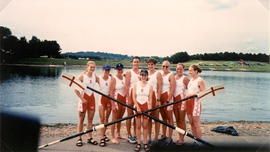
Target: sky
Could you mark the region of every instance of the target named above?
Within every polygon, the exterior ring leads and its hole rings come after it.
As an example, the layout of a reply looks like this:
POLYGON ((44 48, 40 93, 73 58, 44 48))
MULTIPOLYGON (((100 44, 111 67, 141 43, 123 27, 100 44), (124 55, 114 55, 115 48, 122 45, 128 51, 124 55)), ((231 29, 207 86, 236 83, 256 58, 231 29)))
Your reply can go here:
POLYGON ((223 52, 262 53, 270 54, 270 17, 269 0, 0 0, 0 26, 4 26, 9 28, 15 36, 20 37, 25 36, 29 41, 33 35, 42 40, 56 40, 62 48, 62 52, 95 51, 115 53, 137 56, 170 56, 177 52, 185 51, 189 54, 223 52))

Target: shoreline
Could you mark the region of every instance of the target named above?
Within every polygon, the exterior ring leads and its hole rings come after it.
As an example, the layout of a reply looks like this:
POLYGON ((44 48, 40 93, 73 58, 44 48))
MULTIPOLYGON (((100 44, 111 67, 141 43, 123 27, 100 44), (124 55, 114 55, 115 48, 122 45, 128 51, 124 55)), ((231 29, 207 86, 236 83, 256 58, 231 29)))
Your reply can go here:
MULTIPOLYGON (((86 67, 86 65, 80 64, 67 65, 59 64, 0 64, 0 66, 18 66, 25 67, 23 66, 28 67, 63 67, 61 68, 68 67, 72 67, 79 68, 86 67)), ((222 69, 218 69, 211 67, 207 68, 203 67, 201 69, 205 71, 221 71, 238 72, 264 72, 269 73, 270 71, 266 71, 262 70, 255 71, 243 68, 237 69, 228 69, 230 68, 222 69)), ((128 66, 124 65, 126 69, 131 69, 131 66, 128 66)), ((102 68, 102 65, 98 65, 97 63, 96 67, 101 68, 102 68)), ((173 63, 171 68, 175 68, 175 66, 173 63)), ((159 66, 157 66, 157 69, 162 68, 159 66)), ((148 67, 142 66, 140 67, 146 68, 148 67)))
MULTIPOLYGON (((235 121, 237 122, 231 121, 233 122, 202 122, 201 125, 202 132, 203 136, 231 136, 226 134, 221 133, 217 133, 210 130, 212 129, 219 126, 232 126, 236 129, 239 134, 239 136, 270 136, 270 122, 257 122, 239 121, 235 121)), ((77 133, 76 130, 76 124, 70 123, 57 123, 55 124, 43 124, 41 125, 40 134, 41 137, 64 137, 72 135, 77 133)), ((126 136, 126 133, 125 122, 122 122, 122 125, 121 132, 123 136, 126 136)), ((191 133, 190 125, 187 121, 187 131, 191 133)), ((179 135, 174 131, 173 136, 175 139, 179 135)), ((98 132, 94 132, 93 135, 98 138, 98 132)), ((111 132, 111 131, 108 128, 107 133, 109 137, 111 132)), ((84 129, 86 129, 86 121, 84 124, 84 129)))

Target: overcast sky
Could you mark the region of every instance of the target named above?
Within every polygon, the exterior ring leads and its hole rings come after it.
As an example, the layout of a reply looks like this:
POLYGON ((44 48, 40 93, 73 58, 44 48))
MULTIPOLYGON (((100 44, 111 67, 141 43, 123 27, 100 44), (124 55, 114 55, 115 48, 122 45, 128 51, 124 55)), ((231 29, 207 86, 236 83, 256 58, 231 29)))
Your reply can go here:
POLYGON ((129 55, 150 56, 154 55, 159 56, 169 56, 180 51, 186 51, 190 54, 219 52, 230 51, 247 53, 265 53, 270 54, 270 21, 269 0, 11 0, 0 0, 0 25, 10 28, 14 35, 18 37, 25 36, 28 40, 34 35, 43 40, 56 40, 60 45, 63 52, 92 51, 97 51, 126 54, 129 55))

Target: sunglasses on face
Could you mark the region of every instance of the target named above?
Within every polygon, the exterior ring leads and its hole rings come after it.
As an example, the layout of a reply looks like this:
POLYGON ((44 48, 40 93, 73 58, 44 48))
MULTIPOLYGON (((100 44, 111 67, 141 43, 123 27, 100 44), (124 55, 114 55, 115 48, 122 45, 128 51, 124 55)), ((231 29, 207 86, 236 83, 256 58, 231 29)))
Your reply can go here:
POLYGON ((170 66, 163 66, 163 68, 168 68, 170 66))

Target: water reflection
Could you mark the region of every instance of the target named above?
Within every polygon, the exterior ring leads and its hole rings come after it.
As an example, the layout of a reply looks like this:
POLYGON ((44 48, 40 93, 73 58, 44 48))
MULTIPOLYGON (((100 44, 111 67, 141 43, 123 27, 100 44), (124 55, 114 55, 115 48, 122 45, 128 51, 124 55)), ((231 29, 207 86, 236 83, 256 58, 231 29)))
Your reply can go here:
POLYGON ((55 78, 59 77, 62 72, 63 67, 45 67, 19 66, 0 66, 1 75, 0 77, 0 81, 2 82, 10 79, 23 78, 29 77, 31 79, 35 79, 39 77, 48 77, 55 78))

